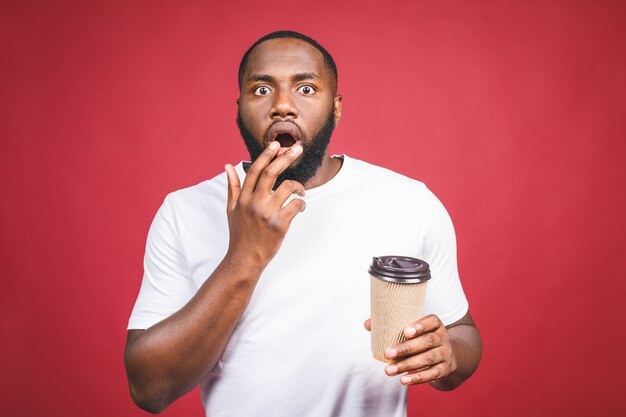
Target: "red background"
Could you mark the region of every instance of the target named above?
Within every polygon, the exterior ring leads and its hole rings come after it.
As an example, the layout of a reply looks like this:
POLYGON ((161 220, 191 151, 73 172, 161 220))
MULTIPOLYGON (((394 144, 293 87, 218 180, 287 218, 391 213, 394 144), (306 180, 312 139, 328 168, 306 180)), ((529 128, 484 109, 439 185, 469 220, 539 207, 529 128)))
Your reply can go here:
MULTIPOLYGON (((460 273, 485 345, 483 361, 476 375, 454 393, 439 393, 427 386, 410 388, 409 416, 549 416, 624 415, 624 301, 626 294, 626 47, 626 3, 619 1, 456 1, 293 3, 274 1, 225 2, 118 2, 4 1, 0 13, 1 64, 0 119, 2 318, 0 413, 4 416, 145 416, 130 402, 122 361, 126 323, 140 284, 145 238, 151 219, 166 193, 216 175, 226 162, 236 163, 247 155, 235 125, 236 71, 242 53, 258 36, 286 27, 312 35, 332 52, 339 66, 339 89, 344 97, 344 116, 331 144, 331 152, 349 154, 424 181, 445 203, 457 227, 460 273)), ((177 401, 165 416, 198 416, 202 414, 197 392, 177 401)))

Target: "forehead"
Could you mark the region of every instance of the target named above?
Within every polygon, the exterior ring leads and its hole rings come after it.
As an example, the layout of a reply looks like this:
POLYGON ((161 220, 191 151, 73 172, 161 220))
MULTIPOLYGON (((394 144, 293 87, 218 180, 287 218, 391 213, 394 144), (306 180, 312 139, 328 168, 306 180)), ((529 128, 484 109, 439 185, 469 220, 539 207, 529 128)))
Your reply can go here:
POLYGON ((244 83, 253 74, 265 74, 279 77, 282 76, 288 76, 299 73, 314 73, 326 80, 330 75, 326 67, 322 53, 314 47, 308 43, 299 39, 287 38, 280 38, 266 41, 258 45, 251 53, 248 59, 244 75, 244 83))

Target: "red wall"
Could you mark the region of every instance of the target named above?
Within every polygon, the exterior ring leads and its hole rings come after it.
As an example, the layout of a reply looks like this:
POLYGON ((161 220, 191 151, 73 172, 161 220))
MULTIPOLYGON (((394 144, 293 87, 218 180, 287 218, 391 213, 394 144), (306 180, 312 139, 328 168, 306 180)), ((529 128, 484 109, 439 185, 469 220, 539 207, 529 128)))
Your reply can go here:
MULTIPOLYGON (((0 414, 4 416, 138 416, 146 414, 134 407, 127 391, 122 361, 126 322, 140 284, 144 244, 148 225, 166 193, 213 176, 228 162, 236 163, 246 155, 235 124, 236 70, 240 57, 253 40, 269 31, 288 27, 314 36, 334 54, 338 65, 345 112, 330 149, 385 166, 426 182, 448 207, 458 231, 460 273, 485 345, 483 362, 475 377, 453 393, 439 393, 427 386, 410 389, 409 416, 613 416, 624 415, 624 300, 626 296, 626 29, 626 3, 619 1, 464 2, 448 1, 383 2, 384 6, 357 2, 298 3, 249 1, 221 7, 207 2, 115 2, 3 1, 0 11, 0 139, 2 319, 0 414)), ((198 416, 202 413, 197 393, 185 397, 163 414, 169 416, 198 416)))

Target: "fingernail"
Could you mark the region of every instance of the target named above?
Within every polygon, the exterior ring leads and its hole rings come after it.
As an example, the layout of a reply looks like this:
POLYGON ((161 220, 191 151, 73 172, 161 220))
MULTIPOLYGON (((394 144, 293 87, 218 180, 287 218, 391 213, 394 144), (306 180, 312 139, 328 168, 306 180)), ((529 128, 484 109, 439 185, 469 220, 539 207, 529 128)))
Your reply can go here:
POLYGON ((411 377, 407 376, 403 376, 401 379, 401 381, 403 384, 407 384, 411 382, 411 377))
POLYGON ((385 368, 386 373, 391 376, 396 374, 398 371, 398 370, 397 366, 393 365, 390 365, 385 368))
POLYGON ((271 150, 277 150, 280 146, 279 142, 275 141, 273 141, 269 144, 268 148, 271 150))
POLYGON ((419 324, 416 324, 414 327, 417 333, 417 331, 422 331, 424 329, 423 325, 419 324))
POLYGON ((416 331, 415 327, 407 327, 405 333, 410 337, 416 334, 417 330, 416 331))
POLYGON ((397 350, 392 348, 389 348, 385 350, 385 356, 388 358, 392 358, 396 356, 397 354, 397 350))
POLYGON ((292 154, 297 154, 301 152, 302 150, 302 149, 301 145, 293 145, 290 150, 292 154))

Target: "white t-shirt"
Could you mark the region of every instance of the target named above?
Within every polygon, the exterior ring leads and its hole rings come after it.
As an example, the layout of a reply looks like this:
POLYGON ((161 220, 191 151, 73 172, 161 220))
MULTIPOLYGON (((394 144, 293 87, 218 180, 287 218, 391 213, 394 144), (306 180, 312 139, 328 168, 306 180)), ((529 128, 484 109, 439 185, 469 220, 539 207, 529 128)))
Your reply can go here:
MULTIPOLYGON (((406 415, 406 390, 396 377, 386 376, 383 364, 371 357, 370 334, 362 327, 370 312, 368 267, 374 255, 403 255, 416 257, 429 262, 432 277, 428 285, 423 314, 435 313, 447 326, 463 317, 469 308, 457 272, 455 235, 451 221, 443 205, 422 183, 379 167, 343 155, 343 164, 337 175, 325 185, 305 191, 306 210, 295 217, 278 253, 262 274, 250 302, 216 366, 201 385, 201 394, 207 416, 285 416, 398 417, 406 415)), ((228 227, 226 215, 227 180, 223 173, 212 179, 168 195, 155 217, 148 235, 142 286, 128 325, 128 329, 146 329, 177 311, 189 300, 222 260, 228 245, 228 227)), ((245 173, 240 162, 235 168, 242 182, 245 173)))

